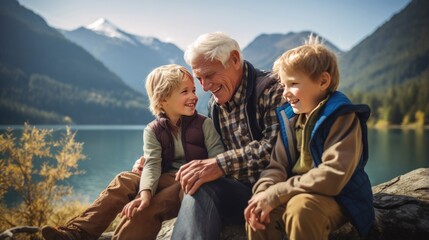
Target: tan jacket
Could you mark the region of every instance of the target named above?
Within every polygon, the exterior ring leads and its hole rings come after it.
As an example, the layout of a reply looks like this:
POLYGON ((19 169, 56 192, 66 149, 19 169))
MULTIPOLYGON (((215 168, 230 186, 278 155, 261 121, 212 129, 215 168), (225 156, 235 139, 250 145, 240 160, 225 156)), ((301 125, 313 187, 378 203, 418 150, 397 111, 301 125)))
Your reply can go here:
POLYGON ((317 168, 313 168, 303 175, 287 176, 287 167, 288 162, 282 139, 279 133, 273 151, 270 162, 266 169, 261 173, 261 177, 253 187, 254 194, 265 190, 268 195, 268 199, 270 206, 274 208, 289 201, 294 196, 301 193, 311 193, 329 196, 334 196, 338 195, 349 180, 353 173, 359 161, 363 148, 362 141, 356 141, 363 138, 358 117, 353 113, 338 117, 334 122, 326 140, 322 157, 322 162, 317 168))

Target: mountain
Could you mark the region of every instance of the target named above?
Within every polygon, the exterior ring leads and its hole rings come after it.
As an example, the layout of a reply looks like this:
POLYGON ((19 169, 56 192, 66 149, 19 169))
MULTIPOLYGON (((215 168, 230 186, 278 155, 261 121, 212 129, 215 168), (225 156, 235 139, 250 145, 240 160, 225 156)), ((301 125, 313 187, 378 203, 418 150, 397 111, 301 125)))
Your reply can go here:
MULTIPOLYGON (((340 73, 341 77, 340 84, 340 90, 346 92, 353 102, 367 104, 373 109, 369 124, 380 125, 392 124, 405 125, 427 125, 429 121, 429 65, 429 2, 424 0, 413 0, 402 10, 387 21, 374 32, 347 52, 342 52, 327 40, 325 44, 339 56, 340 73)), ((269 70, 277 57, 287 50, 302 44, 311 32, 306 31, 298 33, 278 34, 261 34, 243 50, 244 58, 253 63, 256 67, 269 70)))
POLYGON ((252 63, 255 67, 266 70, 271 70, 273 64, 276 59, 286 51, 290 49, 298 46, 303 44, 310 34, 320 37, 329 48, 338 54, 342 54, 342 51, 333 44, 322 37, 316 33, 308 31, 297 32, 299 33, 291 32, 284 34, 262 34, 258 36, 247 46, 243 50, 243 55, 245 59, 252 63))
MULTIPOLYGON (((174 44, 161 41, 158 38, 135 35, 125 32, 106 19, 102 18, 85 27, 81 27, 72 31, 60 30, 66 38, 79 45, 85 49, 102 62, 111 70, 121 77, 125 83, 135 90, 139 91, 146 95, 144 86, 146 77, 149 72, 156 67, 167 64, 174 63, 185 66, 190 70, 183 58, 184 52, 174 44)), ((207 114, 207 107, 210 94, 203 91, 199 83, 196 82, 196 89, 199 100, 197 104, 197 110, 203 114, 207 114)))
POLYGON ((429 2, 424 0, 412 0, 408 6, 394 16, 361 42, 341 57, 342 89, 349 89, 378 91, 390 86, 401 84, 419 75, 428 70, 429 66, 429 2))
POLYGON ((413 0, 402 10, 381 26, 374 32, 357 45, 340 57, 341 89, 353 97, 354 101, 366 103, 372 107, 372 119, 383 120, 395 124, 406 124, 418 121, 420 125, 429 123, 429 66, 429 1, 423 0, 413 0))
POLYGON ((111 70, 119 76, 132 88, 145 94, 144 81, 148 73, 154 68, 166 64, 175 63, 186 66, 183 57, 183 51, 173 44, 160 41, 159 39, 152 37, 146 37, 130 34, 117 27, 108 20, 102 18, 85 27, 81 27, 72 31, 62 31, 63 35, 70 40, 81 46, 106 65, 111 70))
POLYGON ((127 86, 120 78, 90 54, 82 48, 68 40, 60 33, 51 27, 39 16, 22 6, 15 0, 2 0, 0 6, 0 124, 23 124, 24 121, 28 121, 32 124, 61 124, 65 123, 88 124, 143 124, 148 122, 152 117, 145 104, 143 95, 127 86))

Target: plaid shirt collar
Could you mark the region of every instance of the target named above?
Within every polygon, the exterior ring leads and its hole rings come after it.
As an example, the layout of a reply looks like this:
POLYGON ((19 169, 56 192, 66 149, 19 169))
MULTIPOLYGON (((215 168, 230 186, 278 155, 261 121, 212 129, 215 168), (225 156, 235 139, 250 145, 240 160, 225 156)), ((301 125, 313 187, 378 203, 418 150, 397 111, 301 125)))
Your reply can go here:
POLYGON ((224 104, 224 106, 221 106, 229 111, 234 108, 238 107, 244 103, 245 103, 245 97, 242 97, 246 95, 247 82, 248 72, 247 70, 248 68, 246 63, 244 63, 243 70, 243 75, 239 86, 235 93, 229 101, 224 104))

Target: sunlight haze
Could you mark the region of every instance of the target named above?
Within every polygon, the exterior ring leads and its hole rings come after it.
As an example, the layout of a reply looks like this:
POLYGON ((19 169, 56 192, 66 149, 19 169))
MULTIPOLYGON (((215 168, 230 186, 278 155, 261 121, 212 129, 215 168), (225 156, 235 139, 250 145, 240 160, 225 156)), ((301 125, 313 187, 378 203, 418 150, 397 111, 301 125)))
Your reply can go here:
POLYGON ((346 0, 342 1, 336 0, 319 1, 315 0, 305 0, 301 1, 283 0, 262 1, 250 0, 246 1, 228 0, 209 1, 193 0, 184 1, 162 0, 158 1, 140 0, 128 0, 124 1, 112 0, 97 1, 91 0, 18 0, 21 4, 43 17, 51 27, 69 30, 73 30, 79 27, 89 25, 101 18, 105 18, 122 30, 137 35, 155 37, 175 44, 183 50, 190 43, 201 34, 214 31, 221 31, 225 32, 237 40, 243 49, 261 33, 279 33, 298 32, 307 30, 315 32, 332 42, 342 50, 347 51, 373 32, 408 4, 411 0, 366 0, 358 1, 346 0))

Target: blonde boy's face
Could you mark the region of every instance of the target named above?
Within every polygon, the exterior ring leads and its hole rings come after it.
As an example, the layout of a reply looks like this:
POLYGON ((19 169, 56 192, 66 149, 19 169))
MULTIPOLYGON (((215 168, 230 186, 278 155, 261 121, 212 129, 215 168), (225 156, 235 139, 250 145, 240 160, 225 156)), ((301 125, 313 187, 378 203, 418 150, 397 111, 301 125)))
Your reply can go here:
POLYGON ((180 87, 174 90, 171 96, 167 98, 161 102, 162 107, 166 114, 175 125, 181 116, 191 116, 194 114, 196 106, 198 99, 195 93, 195 87, 193 79, 187 78, 182 81, 180 87))
POLYGON ((284 88, 283 96, 287 102, 289 102, 295 114, 306 114, 306 116, 314 110, 317 106, 326 96, 326 83, 321 77, 316 80, 312 80, 308 75, 299 71, 284 70, 280 70, 279 73, 280 81, 284 88))

